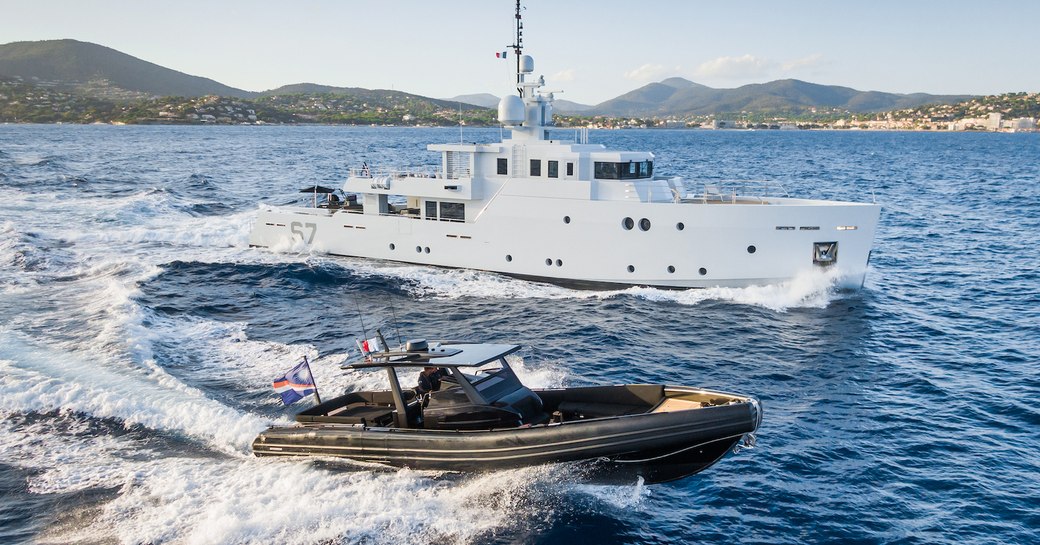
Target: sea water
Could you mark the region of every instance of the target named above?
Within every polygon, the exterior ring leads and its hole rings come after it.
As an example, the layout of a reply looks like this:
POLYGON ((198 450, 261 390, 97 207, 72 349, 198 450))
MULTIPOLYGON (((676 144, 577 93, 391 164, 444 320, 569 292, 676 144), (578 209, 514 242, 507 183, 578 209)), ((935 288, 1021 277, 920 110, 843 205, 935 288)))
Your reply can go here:
MULTIPOLYGON (((426 143, 458 141, 458 129, 318 127, 145 127, 0 125, 0 543, 71 543, 1022 543, 1040 543, 1040 250, 1040 135, 852 132, 592 131, 592 142, 656 153, 655 173, 705 181, 764 179, 780 182, 792 196, 879 202, 884 207, 866 285, 860 292, 838 292, 827 274, 809 275, 785 284, 741 289, 578 291, 485 273, 248 248, 247 235, 259 205, 309 202, 297 189, 317 183, 338 188, 351 166, 436 166, 426 143), (324 461, 254 458, 249 443, 267 425, 292 421, 269 384, 306 354, 323 394, 387 386, 382 374, 340 371, 358 337, 379 327, 388 338, 460 338, 525 344, 515 363, 522 378, 534 388, 639 382, 692 385, 758 396, 766 410, 756 447, 729 455, 708 471, 671 484, 582 485, 568 467, 551 466, 473 475, 442 474, 324 461)), ((466 130, 465 141, 494 142, 498 129, 466 130)))

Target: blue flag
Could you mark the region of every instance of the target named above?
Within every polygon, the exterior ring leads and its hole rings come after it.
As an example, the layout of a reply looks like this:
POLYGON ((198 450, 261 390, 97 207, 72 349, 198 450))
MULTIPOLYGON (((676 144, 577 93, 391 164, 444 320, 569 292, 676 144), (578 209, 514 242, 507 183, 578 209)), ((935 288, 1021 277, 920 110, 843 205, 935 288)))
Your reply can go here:
POLYGON ((315 394, 317 390, 307 359, 304 356, 304 360, 283 376, 277 379, 273 383, 274 390, 279 393, 284 404, 289 405, 308 395, 315 394))

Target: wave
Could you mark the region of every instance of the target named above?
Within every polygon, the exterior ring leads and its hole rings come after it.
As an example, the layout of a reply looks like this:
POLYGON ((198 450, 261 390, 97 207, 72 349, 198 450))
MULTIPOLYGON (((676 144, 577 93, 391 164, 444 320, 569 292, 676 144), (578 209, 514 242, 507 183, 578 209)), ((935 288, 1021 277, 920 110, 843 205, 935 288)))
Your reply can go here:
POLYGON ((259 459, 200 462, 192 458, 167 458, 132 464, 125 462, 97 469, 81 460, 74 460, 74 468, 90 473, 94 482, 111 476, 110 486, 118 486, 117 496, 101 505, 86 527, 65 530, 54 528, 48 537, 56 541, 101 541, 115 539, 137 543, 183 542, 204 544, 237 543, 435 543, 469 543, 485 539, 530 519, 549 516, 563 502, 553 489, 560 471, 550 467, 492 473, 457 479, 439 479, 437 474, 405 470, 391 471, 337 470, 335 464, 325 467, 293 460, 259 459))
POLYGON ((678 290, 643 287, 634 287, 617 290, 576 290, 549 284, 526 281, 495 273, 461 269, 449 269, 348 258, 328 258, 348 268, 355 274, 366 276, 387 276, 404 280, 406 289, 416 296, 454 299, 463 297, 513 299, 608 299, 627 296, 653 301, 663 301, 686 305, 695 305, 710 301, 717 301, 761 307, 780 312, 793 308, 823 308, 841 295, 836 287, 840 284, 842 272, 837 269, 807 271, 791 280, 778 284, 737 288, 718 287, 678 290))
POLYGON ((269 424, 269 420, 253 415, 242 413, 208 398, 199 390, 187 386, 158 371, 106 364, 92 354, 70 352, 36 344, 21 334, 4 330, 0 335, 0 368, 6 378, 0 386, 0 412, 21 414, 57 411, 71 411, 99 418, 115 418, 128 427, 140 425, 154 430, 180 432, 223 453, 242 455, 247 452, 253 438, 269 424))

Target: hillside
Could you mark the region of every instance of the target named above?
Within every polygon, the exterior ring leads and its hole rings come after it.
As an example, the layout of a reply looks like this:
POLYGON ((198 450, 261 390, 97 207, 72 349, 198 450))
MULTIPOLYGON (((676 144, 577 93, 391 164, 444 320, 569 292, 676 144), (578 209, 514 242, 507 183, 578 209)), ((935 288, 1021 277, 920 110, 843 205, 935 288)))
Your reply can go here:
POLYGON ((481 93, 477 94, 460 95, 450 98, 444 100, 451 102, 461 102, 465 104, 470 104, 487 108, 497 108, 500 98, 499 97, 489 93, 481 93))
POLYGON ((26 81, 38 81, 51 82, 72 89, 81 89, 94 96, 113 99, 140 98, 147 96, 181 96, 192 97, 212 95, 246 98, 257 94, 228 86, 207 78, 189 75, 148 62, 104 46, 69 39, 28 42, 17 42, 0 45, 0 75, 22 78, 26 81))
POLYGON ((593 107, 590 113, 617 116, 675 116, 741 112, 772 113, 797 113, 823 109, 865 113, 913 107, 925 104, 951 103, 970 98, 966 95, 950 96, 919 93, 906 95, 871 91, 865 92, 845 87, 822 85, 791 79, 781 80, 760 84, 752 84, 733 89, 715 89, 680 78, 670 78, 661 82, 651 83, 593 107))
MULTIPOLYGON (((394 90, 336 87, 307 83, 282 86, 276 89, 265 91, 257 98, 261 101, 283 99, 287 97, 317 97, 355 105, 356 112, 366 108, 375 109, 400 109, 418 111, 449 110, 457 112, 461 106, 459 101, 436 99, 394 90)), ((484 108, 468 103, 461 103, 462 110, 468 111, 484 108)))
MULTIPOLYGON (((486 93, 436 99, 394 90, 339 87, 303 82, 257 93, 236 89, 215 81, 178 72, 99 45, 70 40, 0 44, 0 122, 139 123, 323 123, 342 124, 495 126, 498 97, 486 93)), ((555 102, 558 126, 694 126, 740 117, 741 123, 780 127, 775 120, 794 120, 811 127, 833 124, 843 126, 894 128, 944 129, 948 126, 997 127, 990 114, 1000 113, 1007 119, 1036 118, 1036 94, 1014 93, 991 97, 897 94, 810 83, 792 79, 747 85, 733 89, 716 89, 681 78, 670 78, 638 88, 593 107, 560 99, 555 102)), ((1028 121, 1017 122, 1013 129, 1029 129, 1028 121)))

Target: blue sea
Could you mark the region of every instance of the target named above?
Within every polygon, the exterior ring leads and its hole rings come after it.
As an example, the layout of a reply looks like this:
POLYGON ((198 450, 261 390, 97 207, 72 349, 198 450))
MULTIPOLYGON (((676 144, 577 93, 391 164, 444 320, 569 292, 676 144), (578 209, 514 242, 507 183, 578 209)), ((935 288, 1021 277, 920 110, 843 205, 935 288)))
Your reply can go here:
POLYGON ((0 543, 153 544, 293 543, 618 544, 710 543, 1040 544, 1040 134, 833 132, 592 131, 591 142, 656 153, 655 173, 682 176, 691 182, 749 179, 778 181, 792 196, 879 202, 884 207, 866 284, 860 292, 838 292, 825 276, 745 289, 578 291, 485 273, 248 248, 248 231, 261 204, 306 203, 298 188, 315 183, 339 187, 352 166, 433 166, 440 158, 424 148, 429 142, 497 141, 500 130, 349 127, 156 127, 0 125, 0 543), (289 422, 294 408, 283 407, 269 384, 306 354, 323 394, 385 386, 383 376, 338 368, 354 355, 354 339, 378 327, 390 338, 463 338, 524 344, 515 365, 525 382, 537 387, 646 382, 692 385, 758 396, 766 412, 755 447, 730 454, 714 467, 683 481, 656 485, 601 486, 577 483, 571 468, 554 466, 469 475, 383 469, 346 463, 254 458, 249 443, 268 424, 289 422))

